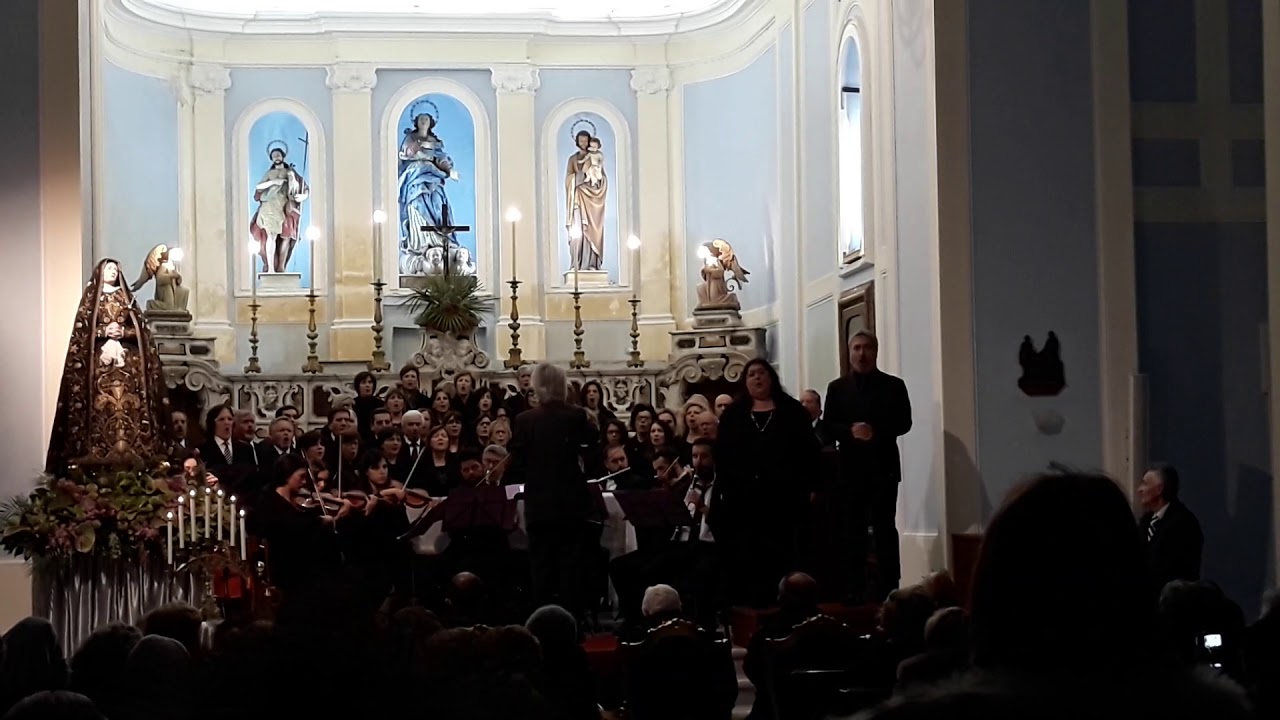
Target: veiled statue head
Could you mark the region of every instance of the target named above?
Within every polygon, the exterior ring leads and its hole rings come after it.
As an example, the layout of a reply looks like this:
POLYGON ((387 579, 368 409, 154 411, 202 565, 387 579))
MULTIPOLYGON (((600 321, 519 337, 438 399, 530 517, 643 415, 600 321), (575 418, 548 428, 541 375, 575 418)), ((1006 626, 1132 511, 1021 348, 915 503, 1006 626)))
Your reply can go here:
POLYGON ((100 263, 99 270, 101 281, 104 286, 114 286, 119 284, 120 271, 118 262, 111 259, 105 259, 100 263))

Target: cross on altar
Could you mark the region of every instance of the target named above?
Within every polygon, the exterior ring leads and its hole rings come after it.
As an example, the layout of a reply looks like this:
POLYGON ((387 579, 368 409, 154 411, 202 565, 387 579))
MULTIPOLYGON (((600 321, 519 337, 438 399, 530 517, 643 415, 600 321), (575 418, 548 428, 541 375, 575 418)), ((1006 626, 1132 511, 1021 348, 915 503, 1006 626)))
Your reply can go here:
POLYGON ((440 225, 423 225, 419 229, 424 232, 434 232, 444 238, 444 247, 443 260, 444 274, 447 278, 450 274, 450 263, 451 247, 449 239, 457 232, 467 232, 471 230, 471 226, 459 225, 454 225, 451 222, 440 225))

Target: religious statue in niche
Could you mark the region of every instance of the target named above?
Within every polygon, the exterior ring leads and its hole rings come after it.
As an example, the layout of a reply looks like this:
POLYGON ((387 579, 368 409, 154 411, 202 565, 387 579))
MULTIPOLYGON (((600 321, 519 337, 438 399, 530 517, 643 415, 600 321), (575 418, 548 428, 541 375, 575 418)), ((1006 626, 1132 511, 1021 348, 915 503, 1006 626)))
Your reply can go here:
POLYGON ((399 169, 398 178, 399 222, 401 242, 400 271, 402 275, 455 274, 473 276, 476 272, 476 265, 469 251, 458 243, 457 232, 468 228, 456 225, 446 189, 447 182, 461 180, 452 159, 446 151, 445 144, 436 132, 439 110, 431 100, 423 98, 412 105, 410 112, 412 127, 404 129, 404 138, 398 151, 399 169))
POLYGON ((188 310, 189 289, 182 286, 182 278, 176 267, 176 261, 180 259, 180 249, 170 249, 166 244, 158 244, 148 252, 143 268, 137 280, 130 288, 130 292, 135 293, 154 278, 156 284, 154 298, 146 303, 147 314, 184 316, 185 319, 191 319, 188 310))
POLYGON ((97 266, 77 308, 65 363, 46 464, 46 473, 60 477, 70 465, 110 465, 123 466, 148 462, 165 456, 171 444, 168 400, 163 371, 147 325, 139 313, 116 260, 104 259, 97 266))
POLYGON ((741 267, 731 245, 723 239, 716 239, 699 247, 698 254, 703 261, 703 266, 700 272, 703 281, 696 288, 698 300, 695 310, 740 310, 740 302, 730 287, 731 283, 739 290, 746 284, 749 272, 741 267))
POLYGON ((577 150, 568 158, 565 180, 567 205, 565 218, 570 252, 571 270, 595 271, 601 269, 604 254, 606 202, 608 191, 608 179, 605 172, 605 157, 594 124, 585 118, 573 123, 570 128, 577 150))
POLYGON ((277 140, 267 145, 271 166, 255 187, 254 199, 259 205, 252 218, 250 231, 258 246, 258 255, 262 264, 262 272, 284 273, 298 241, 302 214, 302 205, 309 197, 310 189, 294 165, 287 162, 289 148, 285 142, 277 140))
POLYGON ((1019 388, 1029 397, 1047 397, 1059 395, 1065 386, 1065 369, 1061 358, 1059 338, 1051 330, 1042 349, 1036 350, 1030 336, 1024 336, 1019 351, 1019 361, 1023 372, 1018 381, 1019 388))

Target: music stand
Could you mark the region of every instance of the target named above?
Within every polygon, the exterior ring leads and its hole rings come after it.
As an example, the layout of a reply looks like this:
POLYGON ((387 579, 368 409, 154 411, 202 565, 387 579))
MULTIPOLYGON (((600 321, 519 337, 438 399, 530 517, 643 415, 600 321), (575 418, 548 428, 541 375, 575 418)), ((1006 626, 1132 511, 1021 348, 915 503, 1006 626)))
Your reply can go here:
POLYGON ((516 527, 516 513, 515 502, 507 499, 505 487, 479 486, 454 488, 441 505, 443 509, 443 530, 448 533, 486 528, 497 528, 509 532, 516 527))
POLYGON ((636 528, 669 528, 692 527, 694 523, 688 508, 677 496, 665 489, 619 492, 614 495, 622 510, 625 518, 636 528))

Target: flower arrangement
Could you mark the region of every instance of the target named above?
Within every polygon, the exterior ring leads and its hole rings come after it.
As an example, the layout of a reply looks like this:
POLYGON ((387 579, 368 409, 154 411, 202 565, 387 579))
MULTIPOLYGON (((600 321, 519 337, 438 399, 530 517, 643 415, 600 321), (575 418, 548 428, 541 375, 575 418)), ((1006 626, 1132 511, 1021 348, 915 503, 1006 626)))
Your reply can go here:
POLYGON ((178 495, 187 489, 183 477, 132 471, 102 471, 87 474, 82 468, 73 468, 66 479, 47 477, 29 496, 13 498, 0 507, 0 548, 29 560, 69 560, 78 555, 93 555, 113 558, 141 556, 149 546, 162 552, 167 513, 175 507, 178 495))

